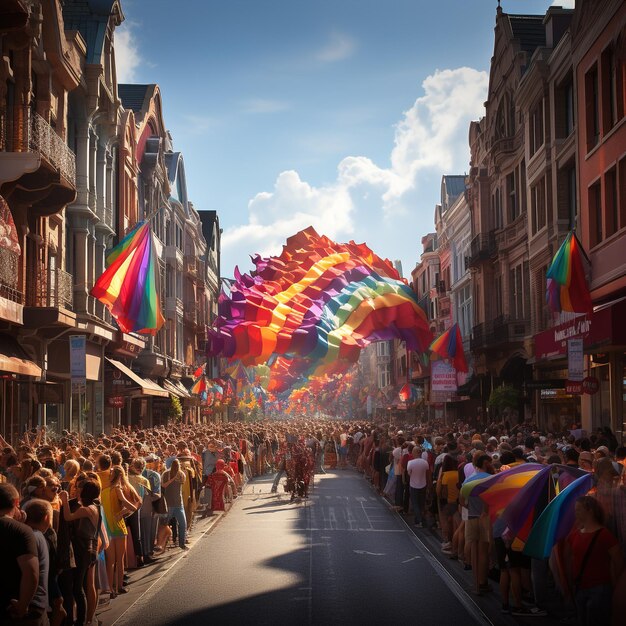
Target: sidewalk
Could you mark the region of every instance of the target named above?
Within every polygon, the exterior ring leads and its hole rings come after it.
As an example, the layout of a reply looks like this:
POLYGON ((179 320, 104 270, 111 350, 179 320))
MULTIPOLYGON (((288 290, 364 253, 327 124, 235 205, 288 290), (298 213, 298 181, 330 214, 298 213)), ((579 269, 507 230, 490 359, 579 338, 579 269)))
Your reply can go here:
MULTIPOLYGON (((128 593, 119 595, 104 606, 100 605, 96 612, 96 617, 103 626, 111 626, 152 587, 155 583, 168 573, 179 561, 188 555, 190 551, 182 551, 178 547, 172 548, 168 547, 155 563, 129 571, 128 593)), ((188 536, 189 540, 188 547, 192 550, 200 539, 213 529, 227 512, 216 512, 211 516, 203 519, 200 515, 196 516, 192 529, 188 536)), ((108 594, 103 594, 104 598, 108 598, 108 594)))

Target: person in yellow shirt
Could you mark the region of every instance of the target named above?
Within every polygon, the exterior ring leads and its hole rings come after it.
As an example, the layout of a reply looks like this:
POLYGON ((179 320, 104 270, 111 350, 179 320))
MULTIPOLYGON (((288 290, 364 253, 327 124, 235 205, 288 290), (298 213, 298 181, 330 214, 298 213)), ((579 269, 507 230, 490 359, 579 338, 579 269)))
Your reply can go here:
POLYGON ((441 471, 436 484, 436 492, 439 505, 439 513, 442 531, 443 540, 442 549, 445 553, 451 554, 452 550, 452 545, 451 541, 458 522, 454 520, 458 509, 458 500, 459 490, 458 485, 459 477, 457 460, 447 454, 443 459, 441 471))

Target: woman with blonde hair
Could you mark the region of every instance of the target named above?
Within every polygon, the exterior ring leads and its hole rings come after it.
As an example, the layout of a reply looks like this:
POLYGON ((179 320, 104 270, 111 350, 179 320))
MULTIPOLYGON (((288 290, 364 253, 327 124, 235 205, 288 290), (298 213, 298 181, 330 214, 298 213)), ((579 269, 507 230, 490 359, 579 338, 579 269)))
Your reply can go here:
POLYGON ((110 540, 109 546, 106 551, 106 559, 107 575, 111 591, 111 598, 115 598, 118 593, 127 593, 123 586, 124 564, 126 549, 126 537, 128 533, 124 518, 135 510, 135 505, 125 497, 124 484, 125 474, 123 468, 119 466, 111 466, 111 458, 107 455, 101 455, 98 460, 98 466, 100 470, 98 474, 102 485, 101 499, 105 523, 110 540))
POLYGON ((63 489, 68 492, 70 500, 71 499, 77 498, 76 479, 81 469, 80 464, 75 459, 69 459, 64 463, 63 467, 65 474, 62 484, 63 489))

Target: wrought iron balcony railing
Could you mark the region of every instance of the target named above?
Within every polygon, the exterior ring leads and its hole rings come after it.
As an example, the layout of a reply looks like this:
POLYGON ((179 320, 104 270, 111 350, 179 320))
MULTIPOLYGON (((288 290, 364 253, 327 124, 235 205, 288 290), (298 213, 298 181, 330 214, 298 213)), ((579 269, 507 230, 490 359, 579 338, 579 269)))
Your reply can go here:
POLYGON ((75 186, 76 174, 75 156, 73 152, 47 121, 37 113, 28 107, 17 107, 12 111, 13 117, 5 112, 0 116, 0 150, 7 152, 39 152, 49 163, 53 165, 68 182, 75 186))
POLYGON ((0 247, 0 296, 11 301, 21 304, 24 304, 24 294, 18 290, 19 262, 19 255, 12 251, 5 248, 0 247))
POLYGON ((26 306, 39 307, 62 308, 70 310, 73 308, 73 296, 72 275, 58 268, 56 269, 50 269, 46 272, 35 272, 29 273, 27 287, 27 293, 26 306))
POLYGON ((468 267, 477 267, 479 263, 490 259, 496 254, 496 249, 494 231, 490 231, 487 233, 481 233, 475 236, 471 242, 467 263, 468 267))

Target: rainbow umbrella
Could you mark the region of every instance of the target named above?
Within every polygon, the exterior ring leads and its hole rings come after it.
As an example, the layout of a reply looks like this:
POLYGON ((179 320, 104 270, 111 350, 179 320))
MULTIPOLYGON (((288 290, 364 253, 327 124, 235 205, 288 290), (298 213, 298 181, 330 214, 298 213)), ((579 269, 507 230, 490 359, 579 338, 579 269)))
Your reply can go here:
POLYGON ((107 268, 95 283, 90 293, 107 306, 122 331, 155 335, 165 322, 161 312, 158 291, 158 272, 156 268, 157 254, 149 222, 140 222, 127 234, 121 242, 110 251, 106 258, 107 268))
POLYGON ((457 372, 468 372, 468 368, 464 352, 461 334, 458 324, 455 323, 439 337, 432 342, 429 349, 441 357, 450 359, 457 372))
POLYGON ((556 253, 551 264, 546 273, 547 282, 546 293, 546 300, 552 311, 558 313, 565 311, 579 313, 588 313, 592 311, 592 303, 583 267, 582 258, 584 251, 575 233, 571 231, 566 238, 556 253))
POLYGON ((575 502, 578 498, 587 494, 593 485, 593 477, 591 473, 587 473, 571 483, 552 500, 541 514, 533 526, 524 549, 525 554, 538 559, 544 559, 549 557, 553 547, 560 541, 566 537, 573 527, 574 521, 575 502))

